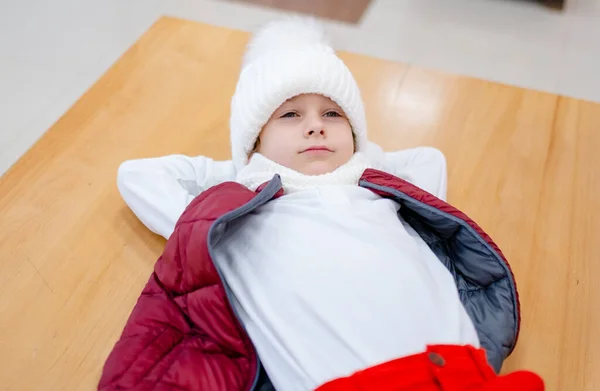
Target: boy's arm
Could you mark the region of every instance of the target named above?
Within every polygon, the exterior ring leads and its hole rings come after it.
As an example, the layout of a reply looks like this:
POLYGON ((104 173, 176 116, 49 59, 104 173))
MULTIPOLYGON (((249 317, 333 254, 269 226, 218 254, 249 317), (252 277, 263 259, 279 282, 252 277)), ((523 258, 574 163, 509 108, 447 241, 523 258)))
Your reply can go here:
POLYGON ((118 170, 117 183, 119 191, 125 202, 145 226, 155 233, 168 239, 173 231, 177 221, 185 209, 194 198, 204 190, 217 184, 234 179, 235 171, 232 161, 215 161, 204 156, 192 157, 181 155, 171 155, 162 157, 131 160, 122 163, 118 170))
POLYGON ((442 152, 437 149, 430 147, 419 147, 412 149, 385 153, 386 168, 393 174, 414 184, 441 199, 446 201, 447 186, 447 172, 446 159, 442 152))

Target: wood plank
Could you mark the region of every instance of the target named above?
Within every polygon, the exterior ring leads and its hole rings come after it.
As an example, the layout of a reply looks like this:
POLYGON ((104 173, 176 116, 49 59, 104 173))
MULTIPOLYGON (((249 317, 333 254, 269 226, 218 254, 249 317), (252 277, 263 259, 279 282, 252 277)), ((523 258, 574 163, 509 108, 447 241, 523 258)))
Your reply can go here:
MULTIPOLYGON (((94 390, 103 362, 118 336, 165 242, 147 231, 122 202, 115 185, 117 167, 123 160, 174 153, 203 154, 219 159, 229 158, 228 116, 230 98, 234 90, 247 33, 169 18, 159 20, 48 132, 0 181, 0 382, 3 390, 94 390)), ((600 388, 600 352, 593 347, 600 346, 599 286, 593 279, 600 274, 598 235, 600 231, 600 168, 596 151, 600 145, 600 105, 422 69, 342 52, 361 88, 367 109, 371 139, 390 150, 426 145, 438 146, 447 156, 449 171, 449 200, 479 222, 502 247, 514 269, 521 294, 523 324, 520 343, 503 370, 532 369, 543 375, 549 390, 595 391, 600 388)))

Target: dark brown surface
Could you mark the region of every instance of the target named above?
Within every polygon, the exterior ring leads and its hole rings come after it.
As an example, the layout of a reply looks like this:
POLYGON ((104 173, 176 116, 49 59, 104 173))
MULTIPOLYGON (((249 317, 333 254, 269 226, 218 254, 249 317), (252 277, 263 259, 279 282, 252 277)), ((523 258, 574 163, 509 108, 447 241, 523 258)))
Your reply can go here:
POLYGON ((540 0, 542 3, 549 7, 554 9, 561 10, 564 8, 565 4, 565 0, 540 0))
POLYGON ((261 6, 283 10, 296 12, 349 23, 358 23, 370 4, 372 0, 306 0, 302 1, 296 0, 230 0, 236 2, 248 3, 261 6))

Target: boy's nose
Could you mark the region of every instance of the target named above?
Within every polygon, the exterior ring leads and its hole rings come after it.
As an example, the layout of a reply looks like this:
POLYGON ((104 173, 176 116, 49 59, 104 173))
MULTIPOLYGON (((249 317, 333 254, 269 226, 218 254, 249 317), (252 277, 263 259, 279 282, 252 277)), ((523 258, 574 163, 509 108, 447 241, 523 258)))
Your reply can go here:
POLYGON ((324 135, 325 134, 324 129, 310 129, 308 132, 308 136, 317 135, 317 134, 322 135, 324 135))
POLYGON ((307 127, 306 135, 309 136, 321 135, 321 136, 325 135, 325 131, 323 122, 319 119, 314 119, 309 122, 309 123, 307 127))

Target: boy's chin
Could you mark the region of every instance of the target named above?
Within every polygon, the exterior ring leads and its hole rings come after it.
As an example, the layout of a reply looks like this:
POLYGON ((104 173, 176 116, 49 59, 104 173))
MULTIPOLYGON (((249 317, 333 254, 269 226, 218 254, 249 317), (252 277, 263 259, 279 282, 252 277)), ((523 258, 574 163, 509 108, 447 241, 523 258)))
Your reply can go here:
POLYGON ((327 174, 332 172, 339 168, 339 165, 332 164, 332 162, 324 161, 316 161, 305 164, 298 171, 303 174, 306 175, 314 176, 327 174))

